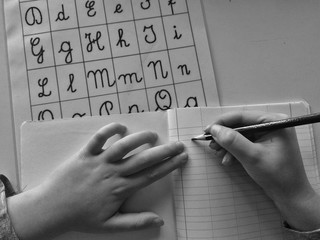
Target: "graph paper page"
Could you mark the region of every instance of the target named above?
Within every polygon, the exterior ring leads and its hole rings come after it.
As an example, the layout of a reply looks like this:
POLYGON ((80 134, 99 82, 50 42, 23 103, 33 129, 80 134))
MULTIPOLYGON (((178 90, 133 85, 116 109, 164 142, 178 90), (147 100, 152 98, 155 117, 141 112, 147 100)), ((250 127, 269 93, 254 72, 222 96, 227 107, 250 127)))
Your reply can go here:
MULTIPOLYGON (((224 112, 235 110, 258 110, 285 113, 292 117, 309 113, 307 109, 303 103, 284 104, 218 108, 179 109, 170 111, 169 127, 171 140, 180 140, 186 145, 189 156, 189 161, 183 169, 175 173, 175 198, 178 240, 247 239, 269 239, 280 240, 289 238, 282 227, 282 220, 278 212, 272 203, 246 173, 239 163, 229 167, 222 166, 221 161, 214 156, 208 146, 208 142, 192 142, 191 138, 202 133, 204 128, 224 112)), ((314 150, 312 131, 311 126, 300 126, 296 129, 304 163, 309 179, 315 189, 319 190, 319 180, 317 163, 314 150)))

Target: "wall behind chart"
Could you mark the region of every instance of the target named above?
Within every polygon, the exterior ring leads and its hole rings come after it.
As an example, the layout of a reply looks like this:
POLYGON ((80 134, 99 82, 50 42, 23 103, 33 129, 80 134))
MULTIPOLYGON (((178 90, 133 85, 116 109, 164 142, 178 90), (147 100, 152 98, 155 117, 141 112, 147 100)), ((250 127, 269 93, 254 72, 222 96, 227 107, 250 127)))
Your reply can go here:
MULTIPOLYGON (((294 0, 203 0, 203 4, 207 23, 207 29, 210 40, 211 50, 220 99, 221 106, 241 104, 290 101, 303 99, 309 102, 312 112, 320 112, 320 2, 315 0, 308 0, 302 1, 294 0)), ((320 124, 314 124, 316 145, 320 146, 320 124)), ((316 153, 320 156, 319 146, 316 153)))
POLYGON ((1 75, 0 84, 0 172, 10 178, 10 179, 15 186, 17 182, 17 171, 15 167, 15 158, 14 136, 13 133, 13 120, 12 115, 11 100, 9 88, 9 72, 7 60, 6 38, 4 22, 3 7, 3 0, 0 4, 0 77, 1 75))

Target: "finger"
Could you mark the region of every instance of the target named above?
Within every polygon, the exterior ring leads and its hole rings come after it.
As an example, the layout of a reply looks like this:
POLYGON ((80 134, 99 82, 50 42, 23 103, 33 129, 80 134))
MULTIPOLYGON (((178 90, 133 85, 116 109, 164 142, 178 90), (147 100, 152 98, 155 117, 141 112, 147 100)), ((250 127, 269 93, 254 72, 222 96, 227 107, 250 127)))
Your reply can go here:
POLYGON ((220 158, 224 157, 224 156, 227 152, 225 149, 221 148, 221 149, 217 151, 215 150, 213 150, 213 154, 217 157, 220 158))
POLYGON ((213 150, 218 151, 222 149, 222 148, 216 141, 212 140, 209 145, 209 147, 213 150))
POLYGON ((212 150, 214 155, 217 157, 219 157, 219 158, 224 156, 226 154, 226 150, 219 145, 218 143, 213 140, 213 141, 210 142, 209 146, 212 150))
POLYGON ((258 146, 257 146, 242 135, 239 133, 229 128, 224 127, 219 125, 213 125, 209 130, 212 135, 213 136, 215 141, 222 147, 230 153, 241 162, 243 163, 243 160, 246 160, 252 158, 256 156, 258 152, 258 146))
POLYGON ((232 154, 228 152, 227 151, 223 158, 221 164, 225 166, 231 166, 235 160, 232 154))
POLYGON ((130 177, 127 178, 130 179, 128 188, 132 190, 136 190, 140 188, 144 187, 154 182, 167 175, 174 170, 180 167, 187 162, 188 158, 188 157, 187 153, 183 152, 178 155, 168 159, 156 165, 142 171, 136 174, 130 176, 130 177))
POLYGON ((89 141, 85 148, 88 152, 94 155, 98 154, 102 152, 102 149, 106 141, 111 137, 116 134, 124 134, 126 131, 126 127, 120 124, 116 123, 111 123, 99 129, 92 137, 89 141))
POLYGON ((149 131, 142 131, 144 132, 140 132, 129 135, 119 140, 112 145, 111 145, 109 149, 106 150, 104 154, 106 160, 107 158, 109 162, 114 162, 121 159, 133 150, 143 145, 148 143, 151 144, 155 143, 158 137, 156 133, 149 131))
POLYGON ((114 215, 114 216, 106 221, 103 227, 106 231, 110 232, 117 231, 115 232, 124 231, 131 231, 149 228, 163 226, 164 222, 159 216, 154 213, 150 212, 143 212, 141 213, 136 213, 118 214, 114 215))
POLYGON ((184 151, 184 145, 180 142, 175 142, 177 143, 172 143, 155 147, 148 149, 129 158, 126 161, 121 167, 122 167, 121 172, 124 176, 127 176, 138 172, 144 169, 152 166, 161 162, 169 157, 172 157, 184 151))

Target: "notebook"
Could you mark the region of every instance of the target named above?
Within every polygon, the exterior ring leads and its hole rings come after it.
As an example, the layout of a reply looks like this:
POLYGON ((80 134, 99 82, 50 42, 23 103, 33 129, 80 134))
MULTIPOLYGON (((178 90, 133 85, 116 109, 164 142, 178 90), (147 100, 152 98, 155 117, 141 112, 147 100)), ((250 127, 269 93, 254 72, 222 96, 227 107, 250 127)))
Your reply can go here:
MULTIPOLYGON (((124 234, 118 238, 122 240, 133 238, 136 233, 139 238, 134 237, 134 239, 175 239, 179 240, 228 239, 267 239, 284 240, 290 238, 282 228, 282 219, 275 207, 262 191, 250 178, 239 164, 228 167, 221 166, 219 159, 215 158, 209 148, 207 142, 191 142, 191 137, 199 135, 208 124, 212 122, 222 113, 234 110, 257 110, 286 113, 290 116, 303 115, 309 113, 309 108, 303 101, 294 103, 269 104, 245 106, 223 107, 211 107, 175 109, 166 112, 144 113, 133 115, 118 115, 106 117, 93 117, 80 119, 60 120, 49 122, 26 122, 21 129, 21 186, 28 188, 41 182, 41 176, 45 176, 62 159, 68 155, 62 156, 66 152, 70 154, 78 149, 78 145, 83 144, 94 131, 110 121, 116 120, 124 123, 128 123, 129 129, 138 130, 139 126, 143 129, 161 130, 160 138, 163 142, 167 141, 165 134, 169 134, 169 141, 181 141, 186 145, 189 156, 189 161, 183 168, 176 171, 164 180, 172 184, 152 185, 142 194, 137 193, 134 198, 129 200, 135 206, 136 197, 146 198, 151 195, 147 191, 163 191, 170 194, 156 199, 151 209, 166 209, 160 215, 165 218, 165 226, 157 232, 135 232, 130 234, 130 238, 124 234), (61 155, 53 158, 54 154, 49 154, 45 151, 57 151, 50 149, 54 142, 54 148, 62 147, 61 155), (81 140, 62 143, 65 136, 81 140), (38 150, 39 144, 41 144, 43 155, 35 154, 38 150), (133 118, 140 118, 141 121, 129 121, 133 118), (43 158, 47 154, 50 158, 43 158)), ((296 127, 300 147, 308 177, 315 190, 320 192, 318 166, 314 146, 313 134, 311 125, 296 127)), ((82 234, 80 239, 117 239, 109 236, 94 235, 89 237, 82 234)), ((69 235, 67 239, 72 239, 69 235)))

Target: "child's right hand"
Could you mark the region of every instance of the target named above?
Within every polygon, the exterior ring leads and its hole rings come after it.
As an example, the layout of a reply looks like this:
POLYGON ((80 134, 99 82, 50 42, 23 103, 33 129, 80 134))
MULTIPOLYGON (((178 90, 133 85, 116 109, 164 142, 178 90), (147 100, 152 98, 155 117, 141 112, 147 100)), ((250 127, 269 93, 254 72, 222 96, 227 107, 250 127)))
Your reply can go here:
POLYGON ((291 128, 268 132, 254 134, 251 141, 239 133, 229 128, 231 128, 262 123, 287 118, 285 115, 260 112, 246 111, 248 112, 233 112, 222 115, 217 121, 206 129, 206 132, 212 134, 215 141, 210 144, 211 148, 217 152, 217 155, 224 156, 222 161, 224 165, 230 165, 236 159, 241 163, 253 180, 263 188, 266 193, 274 202, 283 215, 286 221, 293 227, 302 230, 308 230, 320 228, 320 199, 311 186, 307 178, 304 168, 296 135, 294 128, 291 128))

